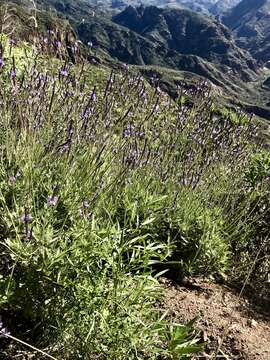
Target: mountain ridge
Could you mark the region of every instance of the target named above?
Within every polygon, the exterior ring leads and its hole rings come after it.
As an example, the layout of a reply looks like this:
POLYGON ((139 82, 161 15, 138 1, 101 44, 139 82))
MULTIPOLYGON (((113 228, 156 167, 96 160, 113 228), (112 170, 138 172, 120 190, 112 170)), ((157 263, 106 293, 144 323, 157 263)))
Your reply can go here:
POLYGON ((241 0, 218 0, 215 4, 211 6, 210 10, 211 14, 216 15, 220 15, 224 13, 238 4, 241 0))
POLYGON ((198 56, 208 61, 234 67, 246 80, 249 76, 245 70, 249 69, 256 72, 256 64, 248 54, 237 48, 234 44, 230 33, 227 28, 214 19, 202 17, 201 15, 192 12, 188 10, 178 10, 162 9, 154 7, 142 7, 136 8, 130 7, 114 17, 113 21, 120 25, 124 26, 144 37, 150 40, 158 42, 166 47, 183 55, 193 55, 198 56), (242 60, 241 67, 237 63, 236 57, 242 60))
POLYGON ((266 62, 266 61, 270 60, 270 0, 243 0, 223 16, 222 19, 223 23, 231 29, 238 45, 248 50, 257 60, 266 62))

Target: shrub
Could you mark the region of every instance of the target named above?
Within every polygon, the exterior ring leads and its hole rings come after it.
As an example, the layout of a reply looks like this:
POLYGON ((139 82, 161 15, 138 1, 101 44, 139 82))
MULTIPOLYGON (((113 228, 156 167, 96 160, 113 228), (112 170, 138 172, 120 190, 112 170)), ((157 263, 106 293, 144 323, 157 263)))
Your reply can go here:
POLYGON ((189 274, 208 274, 225 271, 230 267, 238 239, 243 244, 248 242, 253 231, 252 202, 254 191, 246 192, 246 169, 253 151, 248 139, 253 126, 251 119, 241 114, 227 116, 217 115, 213 108, 209 89, 206 84, 198 84, 198 91, 192 93, 192 106, 170 100, 158 87, 152 89, 139 76, 125 72, 116 74, 88 65, 73 65, 37 55, 36 62, 26 58, 25 73, 16 72, 16 57, 0 69, 0 87, 2 102, 0 113, 1 136, 0 141, 0 224, 2 232, 1 276, 0 285, 4 295, 1 302, 1 310, 16 310, 24 320, 33 322, 32 338, 39 329, 39 342, 64 358, 82 358, 131 359, 156 358, 161 354, 169 358, 197 350, 191 327, 171 327, 161 315, 156 305, 161 294, 152 264, 163 264, 163 270, 172 267, 179 277, 189 274))

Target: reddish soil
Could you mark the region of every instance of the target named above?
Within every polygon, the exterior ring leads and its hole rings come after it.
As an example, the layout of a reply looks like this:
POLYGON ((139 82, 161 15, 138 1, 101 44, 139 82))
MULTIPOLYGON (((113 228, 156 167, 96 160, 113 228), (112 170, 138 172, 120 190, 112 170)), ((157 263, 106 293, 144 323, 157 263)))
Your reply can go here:
POLYGON ((197 327, 200 329, 202 338, 206 344, 204 353, 198 355, 194 359, 227 359, 270 360, 270 317, 266 313, 262 314, 254 310, 253 305, 246 299, 240 298, 235 291, 226 286, 213 283, 209 281, 200 279, 192 279, 181 286, 177 285, 166 279, 162 279, 161 281, 165 289, 165 298, 163 306, 174 320, 182 323, 187 322, 198 316, 197 327))

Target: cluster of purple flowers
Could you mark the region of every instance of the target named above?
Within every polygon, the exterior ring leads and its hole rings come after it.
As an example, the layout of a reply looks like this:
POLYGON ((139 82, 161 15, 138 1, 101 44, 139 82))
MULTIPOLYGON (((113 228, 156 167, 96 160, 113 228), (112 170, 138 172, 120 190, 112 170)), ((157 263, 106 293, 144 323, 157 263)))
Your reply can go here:
POLYGON ((127 124, 129 125, 124 129, 123 134, 124 137, 129 137, 133 136, 135 127, 133 127, 135 126, 131 124, 127 124))
POLYGON ((84 200, 81 205, 80 210, 79 208, 79 213, 81 218, 85 218, 88 217, 89 213, 88 215, 88 210, 90 206, 88 201, 86 200, 84 200))
POLYGON ((68 77, 69 73, 69 72, 68 68, 64 67, 64 68, 60 70, 60 75, 64 77, 68 77))
POLYGON ((10 73, 10 77, 14 79, 15 77, 16 79, 17 74, 16 70, 17 69, 13 68, 10 73))
POLYGON ((32 217, 29 213, 25 211, 26 212, 22 215, 21 220, 24 224, 28 224, 32 219, 32 217))
POLYGON ((18 178, 19 176, 20 178, 20 173, 18 172, 16 172, 16 174, 9 177, 9 181, 13 184, 16 183, 16 182, 18 178))
POLYGON ((48 195, 48 199, 47 202, 49 206, 54 207, 57 205, 59 198, 58 196, 50 195, 49 197, 48 195))

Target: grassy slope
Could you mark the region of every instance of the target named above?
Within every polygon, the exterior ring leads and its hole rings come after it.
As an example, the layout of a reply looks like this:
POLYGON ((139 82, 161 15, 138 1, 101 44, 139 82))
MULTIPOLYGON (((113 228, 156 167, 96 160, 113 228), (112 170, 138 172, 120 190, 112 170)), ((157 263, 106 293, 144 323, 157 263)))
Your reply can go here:
MULTIPOLYGON (((6 37, 2 39, 4 66, 0 68, 1 98, 0 177, 1 273, 0 284, 1 294, 0 310, 4 324, 14 335, 43 348, 51 354, 64 359, 90 358, 119 359, 156 359, 161 355, 169 359, 197 350, 192 327, 172 326, 155 306, 161 295, 156 273, 169 268, 171 276, 178 280, 187 274, 216 274, 235 269, 238 276, 242 275, 265 233, 269 155, 260 148, 250 143, 250 134, 254 135, 255 127, 245 114, 238 114, 227 111, 218 111, 209 94, 209 88, 202 84, 190 90, 180 89, 180 98, 174 102, 155 85, 151 87, 139 76, 123 70, 113 75, 108 68, 80 62, 73 64, 64 50, 52 56, 50 42, 42 53, 39 48, 18 42, 14 47, 6 37), (193 107, 186 101, 187 95, 193 99, 193 107)), ((2 348, 8 353, 9 342, 4 337, 2 348)))

